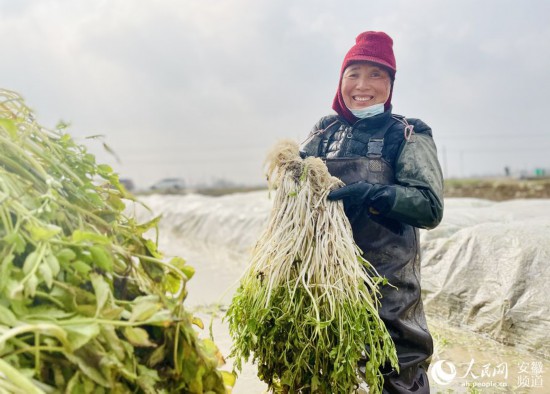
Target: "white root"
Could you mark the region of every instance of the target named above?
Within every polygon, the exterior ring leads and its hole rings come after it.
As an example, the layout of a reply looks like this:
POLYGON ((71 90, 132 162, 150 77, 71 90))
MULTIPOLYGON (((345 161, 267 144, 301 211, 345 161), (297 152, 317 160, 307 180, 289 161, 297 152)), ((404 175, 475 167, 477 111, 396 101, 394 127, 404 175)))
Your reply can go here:
POLYGON ((344 213, 342 202, 327 201, 327 194, 332 190, 341 186, 342 182, 337 178, 331 176, 321 159, 309 157, 303 160, 299 156, 297 144, 291 141, 283 141, 274 148, 268 159, 268 179, 271 187, 277 189, 270 219, 266 229, 258 241, 253 251, 251 263, 242 279, 262 277, 268 281, 266 297, 263 301, 266 308, 269 304, 272 290, 285 285, 292 295, 300 284, 309 294, 319 317, 316 303, 320 299, 325 299, 329 302, 331 310, 344 301, 366 302, 376 307, 377 301, 372 295, 376 285, 366 271, 365 266, 376 276, 375 270, 361 257, 361 252, 354 241, 351 227, 344 213))
POLYGON ((387 362, 398 369, 395 347, 378 313, 378 275, 371 265, 361 257, 363 252, 355 244, 351 227, 340 202, 327 201, 327 194, 344 183, 330 175, 323 161, 318 158, 300 159, 297 143, 285 140, 275 147, 268 158, 267 167, 269 185, 276 190, 270 218, 253 251, 250 264, 243 276, 239 287, 228 310, 231 335, 235 341, 231 355, 236 357, 237 370, 241 368, 241 359, 247 359, 253 353, 254 360, 258 362, 258 375, 272 388, 286 386, 286 392, 317 392, 348 393, 357 383, 356 363, 368 351, 369 361, 366 365, 365 378, 373 394, 381 393, 383 378, 378 368, 387 362))

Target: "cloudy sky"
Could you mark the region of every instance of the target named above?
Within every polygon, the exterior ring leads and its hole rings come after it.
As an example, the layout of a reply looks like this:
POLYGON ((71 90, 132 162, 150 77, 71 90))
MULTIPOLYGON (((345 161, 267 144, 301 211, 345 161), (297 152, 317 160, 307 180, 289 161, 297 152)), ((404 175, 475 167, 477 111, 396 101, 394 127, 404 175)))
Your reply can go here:
POLYGON ((146 187, 164 177, 184 177, 189 183, 210 182, 221 178, 250 185, 263 183, 262 163, 267 150, 281 137, 302 141, 318 118, 330 112, 342 60, 358 33, 367 30, 383 30, 393 37, 398 69, 393 101, 395 113, 422 119, 432 127, 446 177, 503 174, 506 165, 515 173, 542 167, 550 169, 550 131, 548 109, 550 105, 550 1, 469 0, 453 1, 431 0, 148 0, 0 0, 0 86, 21 93, 44 126, 53 127, 60 119, 71 123, 70 133, 97 155, 99 161, 112 164, 123 177, 131 178, 140 187, 146 187), (118 153, 120 163, 103 151, 99 142, 84 139, 94 134, 105 134, 104 141, 118 153))

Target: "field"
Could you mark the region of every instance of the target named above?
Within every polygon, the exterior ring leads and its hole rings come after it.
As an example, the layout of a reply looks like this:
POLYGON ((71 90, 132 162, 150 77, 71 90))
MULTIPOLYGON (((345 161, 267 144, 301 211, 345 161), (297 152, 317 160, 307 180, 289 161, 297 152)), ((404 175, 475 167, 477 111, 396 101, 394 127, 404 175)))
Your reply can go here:
MULTIPOLYGON (((425 258, 431 258, 431 265, 423 267, 424 290, 432 289, 430 296, 447 294, 447 298, 466 301, 472 299, 486 311, 493 305, 498 312, 499 299, 520 301, 512 305, 506 304, 513 312, 506 312, 505 329, 511 318, 520 323, 525 318, 538 327, 547 321, 536 317, 547 315, 544 300, 544 274, 534 278, 530 267, 546 267, 550 256, 544 239, 549 221, 550 180, 452 179, 446 183, 447 197, 444 223, 424 238, 425 258), (518 198, 545 198, 540 200, 514 200, 496 203, 471 201, 453 196, 502 200, 518 198), (480 292, 479 279, 485 271, 494 291, 480 292), (485 261, 491 268, 501 261, 502 269, 483 270, 485 261), (528 290, 523 284, 522 274, 526 275, 530 284, 528 290), (472 270, 461 263, 472 260, 472 270), (517 269, 503 269, 516 263, 517 269), (447 283, 445 293, 441 289, 443 282, 447 283)), ((216 343, 224 355, 228 354, 232 343, 227 326, 221 321, 239 278, 246 266, 248 253, 261 231, 271 207, 267 192, 252 192, 243 189, 215 198, 193 193, 186 196, 143 195, 143 200, 155 213, 163 215, 160 244, 169 255, 183 255, 197 270, 189 284, 188 306, 206 322, 214 317, 212 330, 216 343)), ((453 382, 438 385, 430 371, 434 393, 471 393, 500 392, 547 393, 550 380, 550 366, 547 358, 541 359, 532 351, 526 351, 521 347, 503 345, 487 335, 456 324, 463 320, 467 323, 488 327, 488 312, 478 318, 479 311, 469 304, 469 309, 464 306, 447 311, 443 307, 428 316, 428 322, 436 343, 435 363, 442 360, 455 366, 457 374, 455 378, 442 375, 453 382), (525 364, 543 372, 535 376, 523 371, 525 364), (477 388, 475 384, 509 384, 505 387, 477 388), (509 376, 497 375, 495 371, 504 366, 508 367, 509 376), (523 391, 514 391, 520 383, 530 385, 523 391), (466 318, 460 317, 463 310, 474 311, 466 318), (490 366, 492 377, 480 375, 490 366), (454 323, 450 324, 450 316, 454 316, 454 323)), ((266 386, 257 378, 255 366, 249 363, 237 381, 234 393, 261 393, 266 386)), ((532 342, 536 332, 548 332, 542 328, 529 332, 525 339, 532 342)))
MULTIPOLYGON (((463 197, 487 199, 494 201, 501 201, 514 199, 537 198, 550 198, 550 178, 525 179, 505 178, 465 178, 463 179, 454 178, 445 180, 445 197, 463 197)), ((212 196, 219 196, 237 193, 245 193, 265 189, 265 186, 255 185, 257 186, 238 186, 223 188, 209 187, 211 188, 185 189, 178 191, 155 191, 147 190, 137 191, 135 194, 142 196, 153 194, 186 194, 193 193, 212 196)))
POLYGON ((449 179, 445 181, 445 197, 469 197, 486 199, 496 201, 500 201, 514 199, 537 198, 550 198, 550 178, 525 179, 503 178, 469 178, 465 179, 449 179))

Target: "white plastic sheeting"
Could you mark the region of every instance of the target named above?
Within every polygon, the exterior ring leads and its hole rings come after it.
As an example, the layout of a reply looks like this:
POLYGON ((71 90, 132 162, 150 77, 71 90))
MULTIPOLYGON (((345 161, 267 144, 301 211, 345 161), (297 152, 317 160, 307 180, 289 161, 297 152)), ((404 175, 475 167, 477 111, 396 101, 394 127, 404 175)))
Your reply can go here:
POLYGON ((445 319, 451 324, 484 333, 501 342, 523 346, 548 359, 550 355, 550 304, 548 300, 550 293, 550 200, 514 200, 496 203, 483 200, 465 199, 447 199, 444 219, 437 229, 422 233, 422 283, 427 313, 445 319))
MULTIPOLYGON (((486 334, 501 342, 523 346, 546 358, 550 358, 550 301, 550 200, 515 200, 504 202, 493 202, 475 199, 446 199, 443 222, 434 230, 421 232, 422 257, 422 282, 424 301, 427 313, 446 320, 453 325, 486 334)), ((156 214, 163 214, 161 234, 170 234, 172 242, 180 243, 190 250, 199 251, 207 262, 210 256, 214 260, 229 259, 235 262, 244 270, 248 252, 266 224, 271 204, 266 191, 214 197, 194 195, 180 196, 166 196, 154 195, 141 198, 156 214)))
MULTIPOLYGON (((246 260, 248 253, 266 224, 271 204, 267 190, 257 192, 239 193, 218 197, 213 197, 193 194, 187 195, 152 195, 140 198, 156 215, 162 215, 160 235, 173 238, 169 242, 177 241, 186 248, 204 255, 205 253, 211 257, 221 260, 227 259, 241 262, 246 260)), ((151 214, 141 209, 137 212, 139 217, 145 218, 151 214)))

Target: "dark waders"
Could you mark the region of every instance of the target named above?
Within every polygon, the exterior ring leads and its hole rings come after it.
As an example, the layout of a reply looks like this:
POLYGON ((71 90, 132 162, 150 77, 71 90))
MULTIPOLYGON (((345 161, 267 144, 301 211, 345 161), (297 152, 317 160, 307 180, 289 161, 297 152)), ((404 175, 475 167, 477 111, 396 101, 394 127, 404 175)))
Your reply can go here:
MULTIPOLYGON (((374 266, 380 275, 386 277, 395 288, 387 285, 381 287, 381 306, 379 313, 387 327, 396 346, 400 369, 400 373, 390 370, 382 370, 385 377, 384 393, 429 393, 429 385, 426 373, 429 358, 433 351, 432 337, 428 331, 422 304, 420 290, 420 258, 418 236, 418 231, 415 227, 369 213, 367 208, 359 208, 347 213, 352 226, 355 241, 362 250, 365 258, 374 266)), ((395 184, 392 167, 375 152, 381 149, 369 149, 368 157, 326 159, 327 166, 331 174, 341 179, 347 184, 363 180, 373 183, 386 184, 395 184)))

